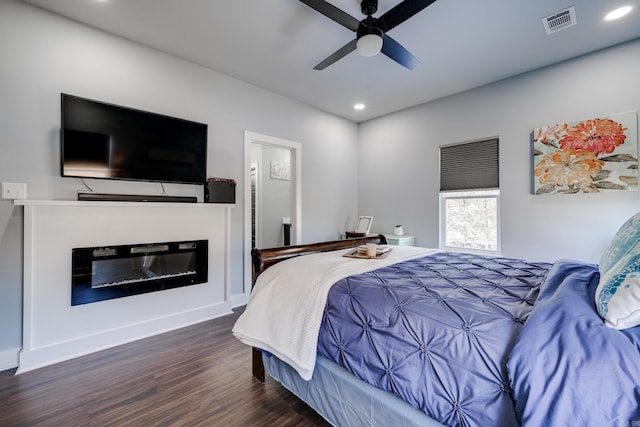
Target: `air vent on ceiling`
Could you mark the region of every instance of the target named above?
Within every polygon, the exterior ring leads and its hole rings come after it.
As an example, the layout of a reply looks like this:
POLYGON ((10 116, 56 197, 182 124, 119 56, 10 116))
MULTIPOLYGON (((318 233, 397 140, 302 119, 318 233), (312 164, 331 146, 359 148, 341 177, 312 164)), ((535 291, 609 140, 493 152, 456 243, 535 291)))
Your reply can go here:
POLYGON ((542 19, 542 20, 546 33, 549 34, 562 30, 577 24, 577 23, 574 5, 566 9, 555 13, 549 16, 542 19))

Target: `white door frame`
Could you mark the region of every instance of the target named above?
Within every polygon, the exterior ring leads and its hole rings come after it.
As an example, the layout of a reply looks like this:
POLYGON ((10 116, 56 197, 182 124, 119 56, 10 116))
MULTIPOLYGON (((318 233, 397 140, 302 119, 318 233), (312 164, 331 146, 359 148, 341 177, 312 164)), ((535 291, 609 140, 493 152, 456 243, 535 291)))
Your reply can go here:
POLYGON ((291 168, 292 202, 293 209, 291 221, 291 244, 301 244, 301 143, 286 140, 245 130, 244 135, 244 245, 243 249, 244 259, 244 292, 247 302, 251 291, 252 282, 251 271, 251 170, 251 144, 259 144, 291 150, 291 168))

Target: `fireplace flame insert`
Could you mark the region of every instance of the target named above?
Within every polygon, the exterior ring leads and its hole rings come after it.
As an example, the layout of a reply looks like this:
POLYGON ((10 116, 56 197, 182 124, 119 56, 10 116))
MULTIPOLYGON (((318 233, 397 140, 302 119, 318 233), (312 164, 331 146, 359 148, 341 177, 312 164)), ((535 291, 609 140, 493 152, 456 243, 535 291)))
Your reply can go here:
POLYGON ((208 281, 208 241, 204 240, 188 241, 96 247, 72 249, 72 286, 71 305, 85 304, 110 299, 203 283, 208 281))

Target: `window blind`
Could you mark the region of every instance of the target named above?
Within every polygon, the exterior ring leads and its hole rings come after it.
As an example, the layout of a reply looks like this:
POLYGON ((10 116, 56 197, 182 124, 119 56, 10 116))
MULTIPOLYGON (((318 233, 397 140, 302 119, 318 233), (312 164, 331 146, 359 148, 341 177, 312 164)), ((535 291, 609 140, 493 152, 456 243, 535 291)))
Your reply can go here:
POLYGON ((498 138, 480 141, 440 147, 440 191, 495 189, 499 188, 499 149, 498 138))

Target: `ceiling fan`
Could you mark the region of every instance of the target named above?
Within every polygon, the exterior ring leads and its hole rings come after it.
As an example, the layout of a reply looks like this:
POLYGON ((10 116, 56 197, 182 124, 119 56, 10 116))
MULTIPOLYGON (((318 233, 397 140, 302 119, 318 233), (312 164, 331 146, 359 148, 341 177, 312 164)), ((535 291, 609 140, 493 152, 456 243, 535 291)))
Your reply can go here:
POLYGON ((313 68, 317 70, 322 70, 355 50, 363 56, 373 56, 381 52, 398 63, 411 70, 415 69, 420 63, 413 55, 386 33, 432 4, 436 0, 404 0, 377 18, 373 17, 378 7, 378 0, 361 0, 361 11, 367 17, 360 21, 324 0, 299 0, 303 3, 314 9, 322 14, 356 33, 356 38, 348 43, 313 68))

